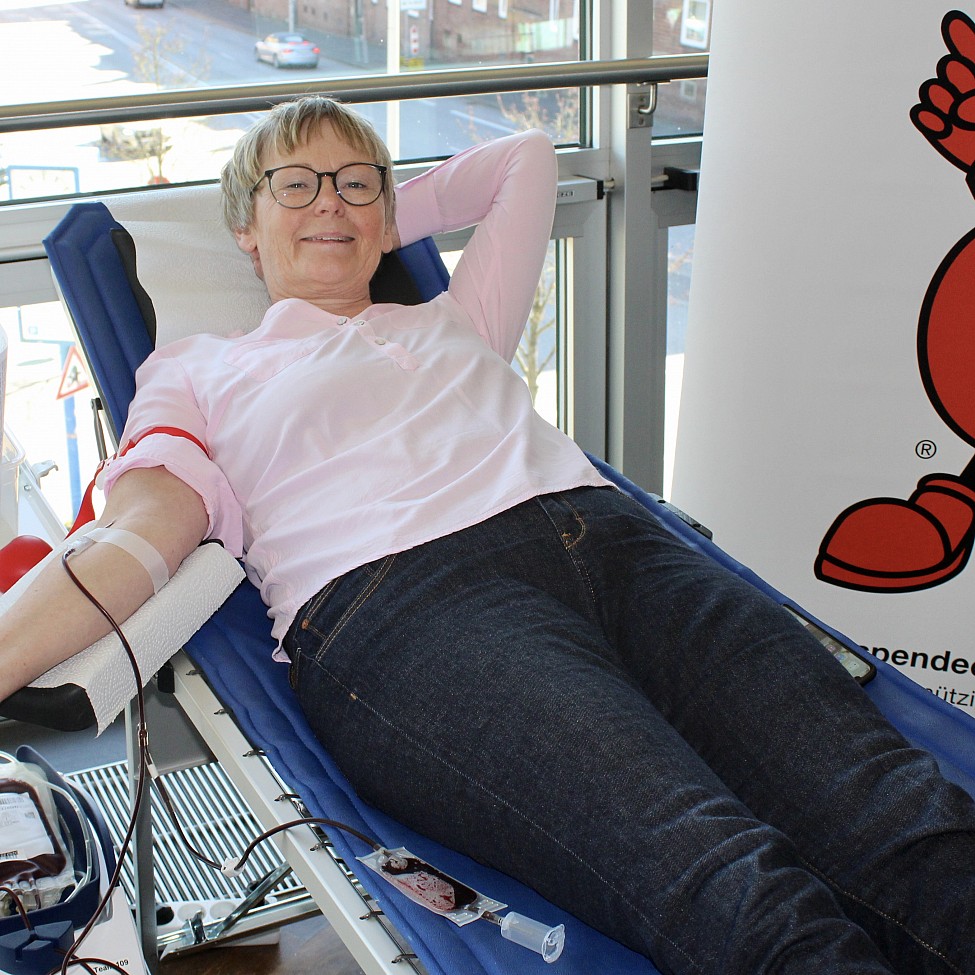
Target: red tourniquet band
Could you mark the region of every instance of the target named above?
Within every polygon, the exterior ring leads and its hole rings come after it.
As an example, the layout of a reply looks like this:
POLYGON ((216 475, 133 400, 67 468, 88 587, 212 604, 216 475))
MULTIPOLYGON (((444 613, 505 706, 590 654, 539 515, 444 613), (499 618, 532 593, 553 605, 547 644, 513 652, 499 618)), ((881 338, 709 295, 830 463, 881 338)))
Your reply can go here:
MULTIPOLYGON (((120 458, 145 438, 157 434, 161 434, 183 438, 195 444, 210 458, 210 454, 204 443, 188 432, 179 428, 166 426, 151 427, 135 439, 127 441, 117 452, 115 457, 120 458)), ((102 461, 99 465, 95 475, 87 488, 76 519, 68 534, 72 534, 84 525, 94 520, 93 493, 96 479, 107 461, 102 461)))

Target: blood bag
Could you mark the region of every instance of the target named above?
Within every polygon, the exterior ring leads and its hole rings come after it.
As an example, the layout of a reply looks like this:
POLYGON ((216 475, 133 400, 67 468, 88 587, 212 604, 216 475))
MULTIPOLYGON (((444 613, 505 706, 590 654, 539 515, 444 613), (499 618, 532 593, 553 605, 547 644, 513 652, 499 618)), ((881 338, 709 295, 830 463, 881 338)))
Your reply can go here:
POLYGON ((359 859, 412 901, 433 912, 441 915, 461 926, 478 919, 487 911, 495 911, 505 908, 505 904, 484 896, 417 857, 404 847, 391 850, 381 849, 359 859))
MULTIPOLYGON (((0 884, 13 889, 27 911, 58 903, 64 893, 75 882, 73 861, 52 796, 52 786, 39 766, 18 761, 0 751, 0 884)), ((0 914, 7 915, 16 910, 11 897, 4 895, 0 899, 0 914)))
POLYGON ((390 849, 380 848, 358 859, 413 902, 462 926, 481 918, 498 925, 504 938, 540 954, 545 962, 552 963, 560 957, 565 943, 565 925, 550 926, 514 912, 501 916, 495 913, 508 905, 481 894, 418 857, 405 848, 390 849))

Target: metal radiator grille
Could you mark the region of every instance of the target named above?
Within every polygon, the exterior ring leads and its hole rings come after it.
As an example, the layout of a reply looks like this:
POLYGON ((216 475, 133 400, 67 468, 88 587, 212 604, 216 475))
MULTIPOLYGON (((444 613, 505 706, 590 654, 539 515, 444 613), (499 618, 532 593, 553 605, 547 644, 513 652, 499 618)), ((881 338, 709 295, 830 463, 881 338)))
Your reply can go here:
MULTIPOLYGON (((212 763, 167 773, 165 781, 189 844, 218 864, 232 856, 238 856, 262 829, 220 766, 212 763)), ((156 901, 161 905, 175 902, 226 899, 235 900, 246 894, 249 887, 280 863, 273 846, 259 846, 249 858, 241 874, 232 880, 199 861, 185 849, 154 786, 150 786, 150 804, 153 833, 156 901)), ((120 844, 128 827, 130 806, 127 765, 123 762, 72 773, 68 778, 89 793, 104 813, 108 827, 116 846, 120 844)), ((123 866, 121 882, 130 902, 134 902, 134 874, 130 856, 123 866)), ((275 890, 275 895, 301 892, 302 886, 290 875, 275 890)))

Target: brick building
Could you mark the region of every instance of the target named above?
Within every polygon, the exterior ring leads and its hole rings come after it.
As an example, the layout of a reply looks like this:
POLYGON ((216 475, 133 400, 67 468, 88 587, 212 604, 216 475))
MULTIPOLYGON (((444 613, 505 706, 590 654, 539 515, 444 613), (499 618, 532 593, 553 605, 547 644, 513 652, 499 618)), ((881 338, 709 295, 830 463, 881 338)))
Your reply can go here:
MULTIPOLYGON (((417 66, 425 65, 501 63, 536 60, 571 60, 578 57, 578 0, 401 0, 401 57, 417 66)), ((385 49, 388 13, 386 0, 231 0, 258 15, 288 22, 291 15, 296 30, 305 29, 351 40, 363 50, 385 49)))

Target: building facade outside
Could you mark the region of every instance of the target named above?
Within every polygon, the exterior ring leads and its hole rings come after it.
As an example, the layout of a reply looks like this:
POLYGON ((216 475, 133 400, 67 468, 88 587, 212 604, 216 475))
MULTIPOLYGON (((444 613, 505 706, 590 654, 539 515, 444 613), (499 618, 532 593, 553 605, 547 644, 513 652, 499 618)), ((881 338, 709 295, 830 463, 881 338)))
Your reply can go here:
MULTIPOLYGON (((430 65, 572 60, 579 57, 580 0, 400 0, 400 56, 406 67, 423 67, 430 65)), ((298 30, 305 28, 353 41, 366 61, 370 51, 383 50, 387 38, 388 8, 386 0, 230 0, 234 4, 260 16, 289 22, 298 30)), ((712 0, 655 0, 654 5, 654 53, 698 53, 708 49, 712 0)))

